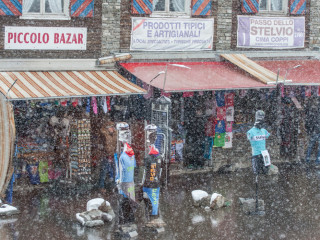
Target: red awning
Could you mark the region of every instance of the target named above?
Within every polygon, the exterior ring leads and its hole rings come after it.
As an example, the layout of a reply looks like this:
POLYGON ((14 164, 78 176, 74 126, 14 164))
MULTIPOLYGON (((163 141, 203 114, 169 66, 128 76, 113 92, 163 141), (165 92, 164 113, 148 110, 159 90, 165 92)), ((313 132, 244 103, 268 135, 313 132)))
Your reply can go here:
MULTIPOLYGON (((224 62, 175 62, 168 64, 166 82, 164 89, 167 92, 196 91, 232 89, 270 88, 275 86, 265 84, 258 81, 253 77, 241 70, 236 66, 230 63, 224 62), (181 64, 192 69, 189 69, 176 66, 169 64, 181 64)), ((148 63, 144 62, 137 62, 135 63, 121 63, 121 65, 135 76, 146 83, 148 83, 160 72, 165 71, 167 62, 152 62, 148 63)), ((161 74, 156 79, 152 81, 151 85, 160 89, 163 88, 165 74, 161 74)))
POLYGON ((285 84, 288 85, 320 85, 320 60, 291 60, 289 61, 257 61, 257 63, 274 72, 277 73, 278 69, 280 69, 280 75, 284 77, 287 69, 294 67, 301 64, 301 67, 294 69, 289 69, 286 79, 293 81, 285 84))

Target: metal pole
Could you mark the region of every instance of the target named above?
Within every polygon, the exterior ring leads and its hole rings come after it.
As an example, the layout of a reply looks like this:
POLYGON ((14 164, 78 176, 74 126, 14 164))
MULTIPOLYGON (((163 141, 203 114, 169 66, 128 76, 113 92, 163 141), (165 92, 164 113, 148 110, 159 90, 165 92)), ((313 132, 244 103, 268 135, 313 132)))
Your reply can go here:
POLYGON ((163 87, 163 92, 164 90, 166 81, 167 73, 168 63, 166 64, 165 73, 163 87))
POLYGON ((256 175, 256 182, 255 180, 256 184, 256 212, 260 211, 257 209, 259 208, 258 203, 258 175, 256 175))

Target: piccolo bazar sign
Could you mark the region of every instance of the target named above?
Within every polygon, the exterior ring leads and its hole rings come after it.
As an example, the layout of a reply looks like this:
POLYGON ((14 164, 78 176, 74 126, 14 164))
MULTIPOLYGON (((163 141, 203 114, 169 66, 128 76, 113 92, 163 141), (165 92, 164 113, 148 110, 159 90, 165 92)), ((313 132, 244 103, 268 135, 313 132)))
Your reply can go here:
POLYGON ((14 49, 45 50, 86 50, 87 34, 87 28, 75 28, 53 27, 26 27, 7 26, 5 29, 5 38, 4 49, 14 49))

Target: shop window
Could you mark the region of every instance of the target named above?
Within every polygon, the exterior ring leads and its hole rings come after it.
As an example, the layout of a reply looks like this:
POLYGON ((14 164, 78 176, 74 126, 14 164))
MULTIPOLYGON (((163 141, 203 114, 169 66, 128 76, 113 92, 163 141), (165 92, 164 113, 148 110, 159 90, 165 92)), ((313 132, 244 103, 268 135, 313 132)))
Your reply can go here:
POLYGON ((189 16, 190 14, 190 4, 191 6, 190 0, 153 0, 153 16, 160 15, 168 15, 177 16, 182 15, 189 16))
POLYGON ((287 12, 288 0, 260 0, 259 9, 260 7, 259 12, 262 13, 285 13, 287 12))
POLYGON ((33 19, 62 19, 60 20, 70 19, 69 12, 69 0, 23 0, 22 11, 22 17, 20 18, 33 19))

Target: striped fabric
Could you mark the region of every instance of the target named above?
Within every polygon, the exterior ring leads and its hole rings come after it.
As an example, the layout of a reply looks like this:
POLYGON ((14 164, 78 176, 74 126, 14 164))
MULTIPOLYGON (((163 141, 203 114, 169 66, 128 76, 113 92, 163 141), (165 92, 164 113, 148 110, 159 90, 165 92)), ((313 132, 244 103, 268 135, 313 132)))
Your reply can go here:
POLYGON ((212 0, 192 0, 192 15, 195 16, 200 16, 211 15, 212 13, 211 7, 212 5, 212 0))
POLYGON ((0 15, 4 15, 4 16, 8 15, 17 16, 21 16, 22 14, 22 0, 0 0, 0 15))
POLYGON ((306 6, 306 0, 290 0, 290 13, 296 15, 301 15, 305 14, 306 6))
POLYGON ((94 15, 94 0, 72 0, 70 1, 71 15, 73 17, 93 17, 94 15))
POLYGON ((153 0, 132 0, 132 14, 151 14, 153 9, 153 0))
POLYGON ((258 13, 259 11, 259 0, 242 0, 242 4, 241 9, 243 13, 258 13))
POLYGON ((0 195, 3 196, 10 180, 13 172, 12 161, 14 153, 14 145, 16 133, 15 130, 15 126, 13 110, 12 104, 6 100, 4 96, 0 93, 0 137, 1 141, 0 148, 0 195))
POLYGON ((117 72, 113 71, 66 71, 64 72, 0 72, 0 91, 6 95, 10 87, 16 79, 18 79, 9 92, 7 96, 8 100, 31 99, 61 98, 70 97, 93 96, 123 95, 136 94, 141 94, 145 93, 145 90, 137 86, 126 79, 117 72))

